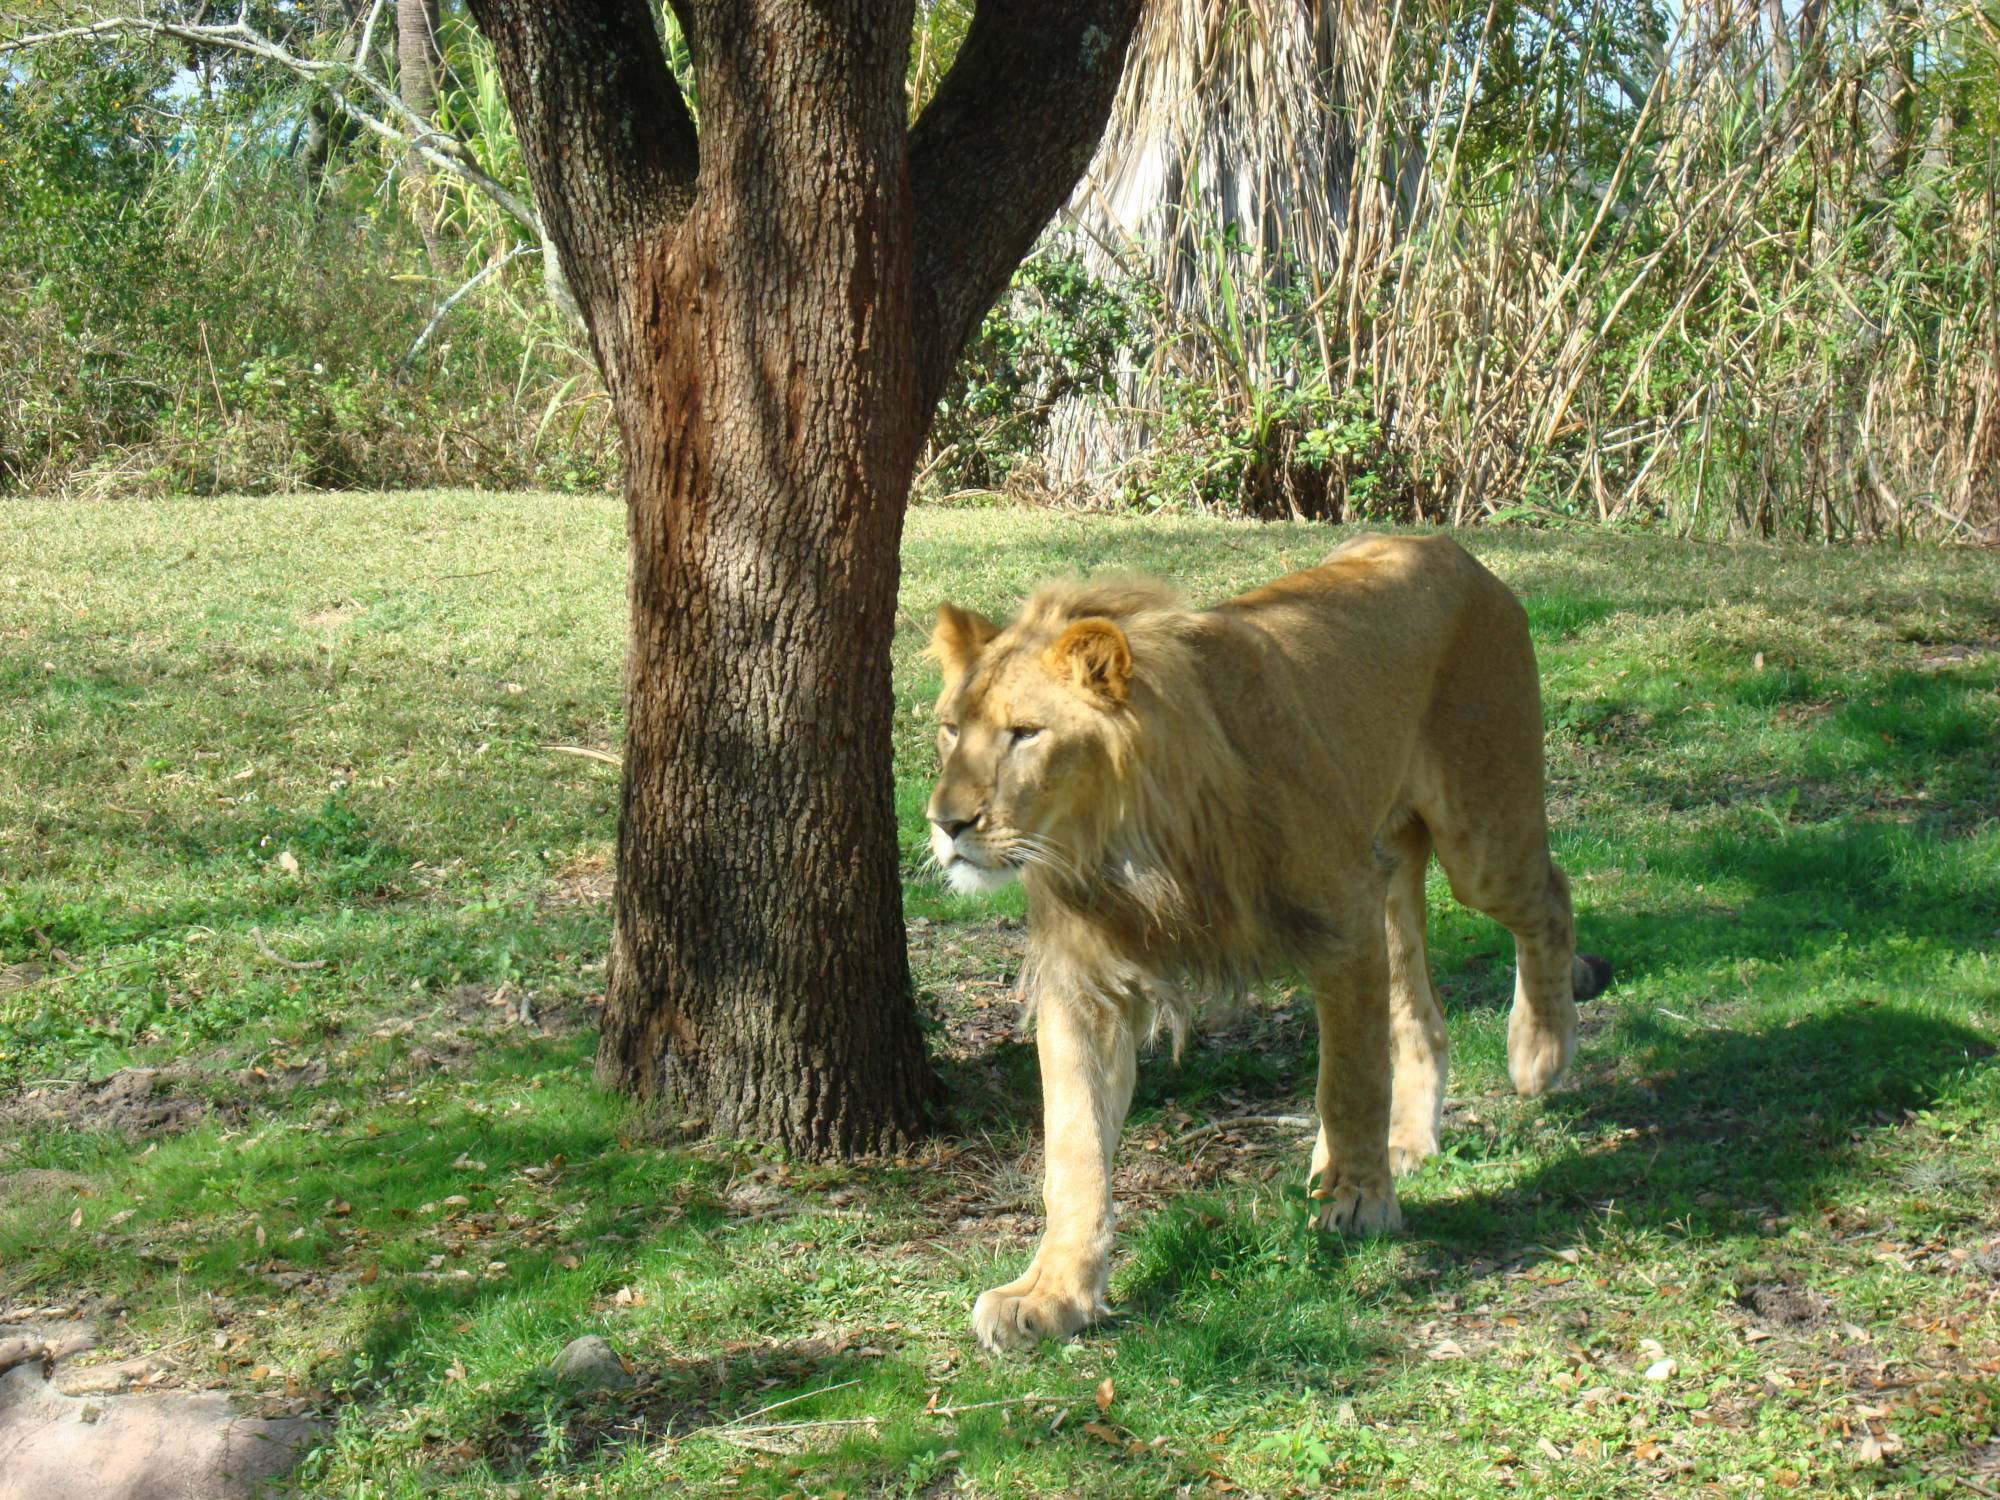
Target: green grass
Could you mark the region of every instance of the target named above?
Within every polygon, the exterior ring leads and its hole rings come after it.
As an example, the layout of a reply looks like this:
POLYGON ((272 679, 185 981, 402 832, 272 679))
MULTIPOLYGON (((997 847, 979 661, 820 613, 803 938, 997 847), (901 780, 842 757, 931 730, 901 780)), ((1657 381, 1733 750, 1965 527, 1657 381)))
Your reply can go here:
POLYGON ((806 1168, 725 1144, 667 1150, 632 1137, 622 1105, 590 1084, 590 1004, 601 983, 615 774, 543 744, 616 745, 623 602, 621 513, 598 500, 440 494, 113 506, 8 505, 0 551, 0 1305, 116 1304, 115 1351, 161 1350, 181 1380, 336 1418, 305 1487, 327 1495, 947 1494, 1396 1491, 1435 1496, 2000 1493, 2000 1111, 2000 568, 1981 554, 1693 547, 1641 538, 1485 532, 1467 542, 1527 599, 1543 664, 1558 854, 1574 878, 1584 943, 1617 964, 1564 1090, 1530 1105, 1506 1092, 1502 1046, 1511 946, 1434 882, 1433 958, 1456 1044, 1444 1156, 1404 1186, 1405 1237, 1353 1246, 1304 1227, 1302 1132, 1264 1124, 1190 1135, 1215 1115, 1297 1114, 1309 1107, 1310 1007, 1281 985, 1181 1060, 1148 1059, 1123 1161, 1115 1323, 1026 1359, 987 1360, 969 1344, 972 1296, 1024 1262, 1036 1223, 1033 1058, 1007 1028, 1020 913, 949 897, 919 867, 934 680, 917 651, 941 596, 998 614, 1047 573, 1143 566, 1209 599, 1319 558, 1332 530, 964 509, 911 515, 897 661, 897 764, 916 969, 957 1106, 956 1129, 913 1160, 848 1169, 806 1168), (62 1088, 133 1063, 163 1064, 193 1128, 133 1141, 62 1088), (582 1396, 545 1373, 568 1338, 605 1333, 641 1375, 634 1391, 582 1396), (1738 1304, 1755 1289, 1807 1300, 1792 1322, 1738 1304), (523 993, 537 1024, 505 1021, 523 993))

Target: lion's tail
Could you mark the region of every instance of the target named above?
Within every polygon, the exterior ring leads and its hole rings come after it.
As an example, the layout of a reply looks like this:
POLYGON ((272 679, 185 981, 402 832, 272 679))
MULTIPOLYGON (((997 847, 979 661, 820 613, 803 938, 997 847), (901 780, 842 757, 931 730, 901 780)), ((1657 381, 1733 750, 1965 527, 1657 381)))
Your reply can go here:
POLYGON ((1590 954, 1578 953, 1573 960, 1573 999, 1578 1002, 1586 1001, 1598 995, 1608 987, 1613 977, 1612 966, 1604 958, 1590 954))

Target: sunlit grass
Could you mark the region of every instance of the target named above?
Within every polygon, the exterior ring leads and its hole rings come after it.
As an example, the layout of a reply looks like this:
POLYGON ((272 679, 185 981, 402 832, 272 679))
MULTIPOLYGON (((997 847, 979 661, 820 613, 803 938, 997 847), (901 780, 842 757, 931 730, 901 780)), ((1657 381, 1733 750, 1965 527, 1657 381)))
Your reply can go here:
MULTIPOLYGON (((1305 999, 1274 990, 1225 1038, 1145 1062, 1128 1150, 1135 1196, 1114 1272, 1115 1323, 1029 1359, 986 1361, 968 1343, 971 1297, 1024 1262, 1033 1225, 1033 1058, 1014 1040, 953 1059, 954 1131, 913 1162, 807 1169, 724 1143, 676 1149, 634 1138, 622 1105, 591 1085, 588 1003, 601 986, 615 773, 543 745, 616 746, 623 604, 621 515, 599 501, 444 494, 100 507, 10 504, 0 542, 0 1095, 141 1062, 176 1064, 174 1088, 211 1106, 194 1129, 148 1141, 21 1122, 0 1128, 0 1302, 117 1298, 125 1346, 169 1350, 184 1380, 316 1404, 339 1422, 306 1487, 324 1494, 986 1493, 1152 1495, 1228 1482, 1256 1494, 1397 1488, 1425 1494, 1941 1493, 1994 1458, 1997 1087, 1990 1057, 2000 1010, 2000 570, 1984 555, 1693 547, 1636 537, 1474 533, 1467 544, 1526 597, 1543 665, 1557 852, 1575 880, 1584 943, 1617 964, 1566 1089, 1528 1106, 1506 1092, 1502 1048, 1512 945, 1434 883, 1433 960, 1456 1043, 1444 1158, 1405 1184, 1406 1237, 1342 1246, 1304 1228, 1298 1130, 1186 1139, 1212 1113, 1307 1111, 1312 1037, 1305 999), (556 1350, 581 1332, 605 1333, 643 1377, 635 1391, 583 1395, 548 1374, 556 1350), (1822 1327, 1766 1329, 1735 1298, 1769 1282, 1816 1289, 1838 1310, 1822 1327), (77 1174, 46 1194, 9 1194, 22 1168, 77 1174), (521 993, 545 1027, 507 1023, 521 993)), ((1317 559, 1338 540, 1329 529, 987 509, 912 514, 896 662, 898 796, 920 984, 947 1035, 1013 971, 991 907, 944 894, 922 873, 933 678, 918 651, 941 597, 999 614, 1048 573, 1144 567, 1212 599, 1317 559)))

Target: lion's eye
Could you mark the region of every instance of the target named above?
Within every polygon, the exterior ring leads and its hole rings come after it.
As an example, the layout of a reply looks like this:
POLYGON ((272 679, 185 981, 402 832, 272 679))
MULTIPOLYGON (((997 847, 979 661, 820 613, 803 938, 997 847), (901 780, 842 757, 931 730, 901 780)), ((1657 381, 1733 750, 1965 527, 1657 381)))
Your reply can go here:
POLYGON ((1014 726, 1008 730, 1012 743, 1017 744, 1034 739, 1043 732, 1042 727, 1014 726))
POLYGON ((955 740, 958 735, 958 725, 945 723, 940 725, 940 732, 947 740, 955 740))

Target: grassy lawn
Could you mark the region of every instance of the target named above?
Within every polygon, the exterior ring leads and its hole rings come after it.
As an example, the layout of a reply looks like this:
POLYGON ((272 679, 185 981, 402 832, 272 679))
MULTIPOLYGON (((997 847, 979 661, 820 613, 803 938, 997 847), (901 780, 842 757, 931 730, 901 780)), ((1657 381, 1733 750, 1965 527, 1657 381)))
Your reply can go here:
POLYGON ((1403 1186, 1406 1236, 1354 1246, 1311 1234, 1301 1194, 1310 1098, 1310 1005, 1281 985, 1173 1060, 1148 1059, 1122 1164, 1116 1322, 1029 1358, 987 1360, 971 1346, 970 1301, 1023 1264, 1039 1224, 1033 1056, 1011 1028, 1020 910, 951 898, 920 873, 933 672, 917 657, 931 605, 945 595, 999 614, 1045 573, 1143 566, 1209 599, 1319 558, 1333 530, 957 509, 911 516, 898 661, 897 759, 914 961, 958 1119, 921 1157, 846 1171, 803 1167, 723 1144, 668 1150, 634 1138, 620 1103, 591 1086, 592 1015, 606 944, 615 772, 545 745, 616 747, 623 597, 621 512, 600 500, 435 494, 0 509, 0 1311, 80 1306, 105 1319, 110 1354, 157 1352, 177 1382, 335 1419, 304 1486, 326 1495, 1087 1494, 1398 1492, 1427 1495, 2000 1495, 2000 957, 2000 559, 1969 553, 1824 552, 1491 531, 1467 542, 1527 599, 1543 664, 1558 856, 1574 878, 1582 942, 1617 966, 1564 1089, 1528 1105, 1506 1091, 1502 1047, 1512 945, 1433 883, 1432 955, 1456 1044, 1444 1156, 1403 1186), (548 1373, 558 1349, 600 1332, 632 1363, 629 1389, 578 1393, 548 1373))

